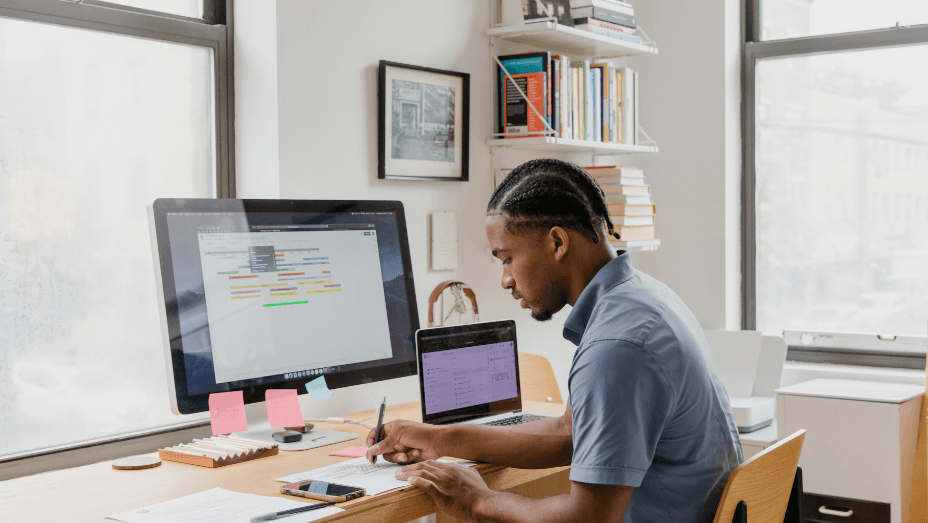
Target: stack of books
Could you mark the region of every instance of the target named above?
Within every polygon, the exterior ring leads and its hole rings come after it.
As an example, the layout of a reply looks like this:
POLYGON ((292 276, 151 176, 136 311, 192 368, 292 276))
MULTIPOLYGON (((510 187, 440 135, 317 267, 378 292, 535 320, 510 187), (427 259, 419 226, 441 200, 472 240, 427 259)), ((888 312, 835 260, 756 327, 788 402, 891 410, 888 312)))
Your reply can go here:
POLYGON ((637 132, 638 120, 638 73, 628 67, 618 68, 609 63, 593 63, 589 60, 573 61, 568 57, 544 52, 537 52, 498 57, 505 70, 498 68, 499 117, 497 123, 498 133, 506 138, 550 136, 549 125, 558 138, 630 145, 638 144, 637 132))
POLYGON ((575 28, 588 31, 595 34, 640 44, 641 40, 637 33, 637 21, 632 5, 626 2, 615 0, 570 0, 571 12, 575 28))
POLYGON ((612 239, 613 246, 620 248, 657 246, 661 242, 655 238, 655 224, 656 206, 653 201, 649 185, 645 183, 643 170, 631 167, 615 165, 598 167, 583 167, 602 186, 614 229, 621 236, 620 240, 612 239))

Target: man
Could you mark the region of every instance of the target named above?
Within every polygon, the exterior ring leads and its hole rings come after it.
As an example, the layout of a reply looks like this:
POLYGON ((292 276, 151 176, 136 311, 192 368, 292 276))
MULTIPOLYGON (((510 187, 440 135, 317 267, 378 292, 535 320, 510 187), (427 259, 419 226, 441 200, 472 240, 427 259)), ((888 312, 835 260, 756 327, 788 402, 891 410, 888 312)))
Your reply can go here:
POLYGON ((564 337, 577 346, 569 376, 569 399, 565 415, 508 428, 467 425, 432 426, 400 420, 384 425, 384 440, 374 446, 374 432, 368 436, 369 456, 380 455, 393 462, 408 463, 397 475, 428 492, 441 510, 466 520, 512 522, 686 522, 711 521, 730 472, 744 459, 726 395, 696 318, 668 287, 631 267, 628 253, 613 251, 607 237, 615 234, 601 188, 583 169, 557 160, 534 160, 515 168, 494 193, 487 209, 486 233, 494 255, 503 262, 503 285, 536 320, 545 321, 569 303, 573 308, 564 325, 564 337), (441 456, 451 456, 522 468, 543 468, 570 464, 571 493, 538 500, 490 490, 474 470, 433 461, 441 456))

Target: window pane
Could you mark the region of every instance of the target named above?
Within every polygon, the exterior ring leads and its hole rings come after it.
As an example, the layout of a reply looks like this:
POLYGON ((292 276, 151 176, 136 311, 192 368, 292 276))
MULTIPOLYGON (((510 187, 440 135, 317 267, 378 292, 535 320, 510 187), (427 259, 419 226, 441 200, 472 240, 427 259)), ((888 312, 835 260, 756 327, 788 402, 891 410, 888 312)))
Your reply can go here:
POLYGON ((772 40, 861 31, 893 27, 898 23, 902 26, 928 24, 928 2, 919 0, 761 0, 761 40, 772 40))
POLYGON ((215 195, 214 126, 212 84, 212 49, 0 18, 0 301, 0 454, 71 442, 184 421, 169 412, 147 219, 144 207, 155 197, 209 197, 215 195))
POLYGON ((108 2, 143 9, 193 18, 203 18, 203 6, 204 0, 103 0, 108 2))
POLYGON ((756 254, 757 282, 757 326, 767 334, 780 333, 785 329, 925 336, 928 316, 928 69, 913 65, 928 63, 928 46, 921 46, 761 60, 757 65, 756 254))

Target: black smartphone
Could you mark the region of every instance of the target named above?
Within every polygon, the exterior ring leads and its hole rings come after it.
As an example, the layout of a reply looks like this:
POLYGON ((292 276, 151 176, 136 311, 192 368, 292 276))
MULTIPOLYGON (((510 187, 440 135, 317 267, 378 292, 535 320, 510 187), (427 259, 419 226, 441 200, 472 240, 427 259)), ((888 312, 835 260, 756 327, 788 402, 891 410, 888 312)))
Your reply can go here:
POLYGON ((365 489, 361 488, 315 480, 307 480, 299 482, 286 484, 280 488, 281 493, 326 501, 332 501, 341 502, 360 497, 365 496, 365 489))

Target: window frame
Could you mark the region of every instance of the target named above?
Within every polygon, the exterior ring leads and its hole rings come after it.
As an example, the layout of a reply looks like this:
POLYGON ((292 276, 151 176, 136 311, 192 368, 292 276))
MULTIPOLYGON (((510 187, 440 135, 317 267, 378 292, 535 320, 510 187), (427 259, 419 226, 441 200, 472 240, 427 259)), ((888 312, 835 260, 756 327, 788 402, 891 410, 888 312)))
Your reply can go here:
MULTIPOLYGON (((234 198, 236 194, 234 152, 234 103, 233 0, 203 0, 203 19, 198 19, 131 7, 99 0, 0 0, 0 17, 35 22, 211 48, 214 54, 213 81, 215 116, 215 189, 217 198, 234 198)), ((67 467, 72 467, 125 456, 128 448, 133 453, 149 452, 174 444, 179 437, 202 437, 208 433, 209 421, 197 420, 83 441, 7 454, 0 457, 0 481, 26 475, 67 467)))
MULTIPOLYGON (((878 29, 864 31, 764 41, 760 39, 762 25, 761 0, 745 0, 743 26, 744 43, 742 57, 742 141, 743 145, 742 186, 742 329, 756 330, 757 299, 756 292, 756 123, 755 118, 756 96, 756 66, 759 59, 820 54, 845 51, 888 48, 928 43, 928 24, 878 29)), ((926 355, 889 348, 874 336, 860 335, 852 345, 837 347, 789 345, 787 359, 795 361, 901 368, 924 369, 926 365, 926 355)))

